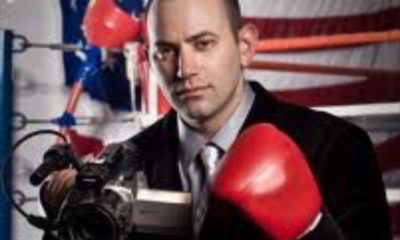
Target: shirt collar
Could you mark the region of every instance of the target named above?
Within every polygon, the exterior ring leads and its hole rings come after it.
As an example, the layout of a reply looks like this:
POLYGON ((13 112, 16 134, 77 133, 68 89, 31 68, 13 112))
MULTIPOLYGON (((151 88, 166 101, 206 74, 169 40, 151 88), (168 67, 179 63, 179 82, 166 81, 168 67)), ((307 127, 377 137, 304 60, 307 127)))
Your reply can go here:
POLYGON ((215 134, 211 140, 214 143, 219 147, 225 152, 228 150, 236 138, 241 128, 244 123, 254 101, 255 95, 253 91, 246 81, 245 88, 245 93, 243 98, 239 106, 228 120, 219 131, 215 134))
POLYGON ((195 158, 196 155, 206 143, 206 140, 198 133, 192 128, 185 123, 179 116, 178 119, 178 132, 179 140, 178 155, 181 162, 185 170, 189 164, 191 160, 195 158))

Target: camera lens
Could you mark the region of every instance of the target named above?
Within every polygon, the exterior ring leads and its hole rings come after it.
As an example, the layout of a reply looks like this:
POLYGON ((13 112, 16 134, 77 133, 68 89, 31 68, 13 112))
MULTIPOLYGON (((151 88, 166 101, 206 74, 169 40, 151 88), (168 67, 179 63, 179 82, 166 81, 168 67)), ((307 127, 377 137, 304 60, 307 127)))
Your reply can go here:
POLYGON ((70 237, 70 239, 79 240, 117 240, 119 235, 118 230, 118 225, 113 215, 101 206, 94 204, 86 204, 77 207, 72 211, 68 221, 67 226, 69 226, 67 230, 70 237))

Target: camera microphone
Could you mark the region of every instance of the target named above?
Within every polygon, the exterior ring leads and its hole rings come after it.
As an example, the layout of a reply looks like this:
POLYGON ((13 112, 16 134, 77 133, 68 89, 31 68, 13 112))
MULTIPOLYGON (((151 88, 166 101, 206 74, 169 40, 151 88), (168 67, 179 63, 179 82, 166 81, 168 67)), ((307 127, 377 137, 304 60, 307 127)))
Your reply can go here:
POLYGON ((39 166, 30 176, 30 183, 34 186, 40 185, 47 176, 54 171, 66 168, 71 164, 75 167, 79 169, 81 164, 78 161, 74 156, 70 145, 66 144, 55 144, 44 154, 43 161, 39 166))

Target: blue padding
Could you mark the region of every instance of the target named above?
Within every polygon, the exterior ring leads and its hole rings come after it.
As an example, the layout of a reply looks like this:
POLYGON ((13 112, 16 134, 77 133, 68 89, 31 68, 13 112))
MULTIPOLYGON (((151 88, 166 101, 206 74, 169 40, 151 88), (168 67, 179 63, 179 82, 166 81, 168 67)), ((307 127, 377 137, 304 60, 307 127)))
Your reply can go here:
MULTIPOLYGON (((11 79, 12 57, 12 41, 13 35, 11 31, 0 29, 0 163, 2 167, 4 162, 9 152, 11 145, 12 123, 11 125, 12 107, 12 83, 11 79)), ((1 186, 0 197, 0 240, 11 240, 11 206, 5 195, 3 186, 1 186)), ((6 169, 8 173, 10 173, 10 169, 6 169)), ((7 175, 11 178, 11 174, 7 175)))
POLYGON ((58 118, 52 119, 51 122, 55 124, 56 124, 61 127, 65 127, 69 128, 76 125, 76 120, 74 116, 70 113, 66 112, 64 112, 62 116, 58 118))

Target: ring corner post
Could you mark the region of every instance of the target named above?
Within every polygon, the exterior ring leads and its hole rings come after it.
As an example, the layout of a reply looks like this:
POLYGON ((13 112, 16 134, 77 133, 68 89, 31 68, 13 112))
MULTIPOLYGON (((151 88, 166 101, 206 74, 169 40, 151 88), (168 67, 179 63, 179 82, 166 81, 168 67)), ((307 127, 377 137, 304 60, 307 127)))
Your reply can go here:
MULTIPOLYGON (((11 149, 12 139, 12 116, 13 102, 12 71, 12 45, 13 34, 10 30, 0 29, 0 166, 4 167, 4 162, 11 149)), ((5 194, 2 186, 1 185, 0 198, 0 239, 11 240, 11 206, 5 194)), ((9 169, 1 169, 8 173, 11 173, 11 163, 9 169)), ((11 179, 12 174, 8 175, 11 179)))

